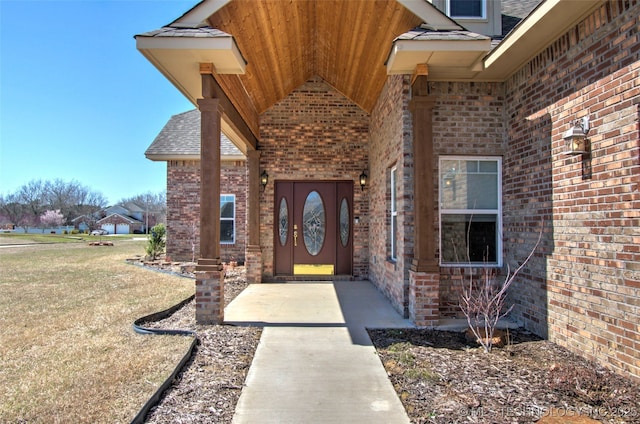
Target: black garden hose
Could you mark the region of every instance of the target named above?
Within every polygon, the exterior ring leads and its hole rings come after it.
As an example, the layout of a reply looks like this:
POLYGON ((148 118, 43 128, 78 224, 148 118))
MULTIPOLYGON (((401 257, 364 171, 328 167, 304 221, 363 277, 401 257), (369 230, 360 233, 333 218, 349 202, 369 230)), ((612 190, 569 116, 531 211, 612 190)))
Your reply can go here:
POLYGON ((197 334, 193 331, 187 330, 165 329, 157 329, 144 327, 144 323, 162 320, 175 312, 194 299, 194 294, 188 298, 177 304, 163 311, 151 314, 138 319, 133 324, 133 328, 136 333, 147 335, 176 335, 192 337, 193 340, 188 350, 171 374, 145 404, 131 422, 131 424, 143 424, 147 415, 153 406, 158 404, 163 394, 172 384, 174 380, 191 358, 198 343, 197 334))

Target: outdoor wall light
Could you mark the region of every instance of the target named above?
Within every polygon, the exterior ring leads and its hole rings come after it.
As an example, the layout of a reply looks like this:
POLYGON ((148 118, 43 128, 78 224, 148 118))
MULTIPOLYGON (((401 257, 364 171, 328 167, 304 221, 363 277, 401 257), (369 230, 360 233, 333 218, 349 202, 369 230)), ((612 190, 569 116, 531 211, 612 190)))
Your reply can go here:
POLYGON ((589 132, 589 117, 583 117, 583 118, 575 121, 573 126, 569 130, 564 133, 563 138, 566 143, 566 150, 565 154, 571 155, 588 154, 587 136, 589 132))
POLYGON ((263 192, 265 188, 268 183, 268 179, 269 177, 265 169, 263 171, 260 176, 260 183, 262 187, 263 192))
POLYGON ((359 177, 359 181, 361 188, 362 192, 363 191, 365 186, 366 186, 368 178, 368 176, 365 171, 367 170, 363 170, 359 177))

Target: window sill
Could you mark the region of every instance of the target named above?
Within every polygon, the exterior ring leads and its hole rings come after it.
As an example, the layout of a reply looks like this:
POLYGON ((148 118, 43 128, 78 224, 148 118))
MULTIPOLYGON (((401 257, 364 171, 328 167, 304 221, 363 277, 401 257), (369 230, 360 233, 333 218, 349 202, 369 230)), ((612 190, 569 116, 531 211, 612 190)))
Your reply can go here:
POLYGON ((494 263, 440 263, 439 266, 443 268, 489 268, 500 269, 503 267, 502 264, 494 263))
POLYGON ((385 265, 385 266, 388 270, 397 271, 398 269, 398 260, 396 259, 391 258, 386 258, 385 265))

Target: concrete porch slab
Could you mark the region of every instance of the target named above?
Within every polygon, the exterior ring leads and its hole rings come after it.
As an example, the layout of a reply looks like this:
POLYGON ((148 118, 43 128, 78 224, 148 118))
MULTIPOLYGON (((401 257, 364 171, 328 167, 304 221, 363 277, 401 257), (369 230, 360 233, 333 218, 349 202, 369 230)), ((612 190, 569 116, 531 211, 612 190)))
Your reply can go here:
POLYGON ((241 325, 259 325, 265 327, 246 380, 233 420, 234 424, 255 423, 408 423, 409 419, 389 380, 367 333, 365 328, 412 328, 411 322, 399 316, 387 300, 371 283, 364 281, 335 281, 251 285, 225 309, 226 322, 241 325))

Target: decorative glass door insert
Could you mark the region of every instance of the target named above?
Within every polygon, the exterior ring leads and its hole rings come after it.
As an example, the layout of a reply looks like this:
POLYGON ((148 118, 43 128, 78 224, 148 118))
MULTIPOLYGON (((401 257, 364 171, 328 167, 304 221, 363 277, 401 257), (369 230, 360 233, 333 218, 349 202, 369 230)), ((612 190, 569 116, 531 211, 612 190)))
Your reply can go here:
POLYGON ((324 243, 326 228, 326 215, 323 201, 320 195, 317 191, 312 191, 307 197, 303 210, 303 223, 302 227, 304 243, 308 253, 313 256, 318 255, 324 243))

